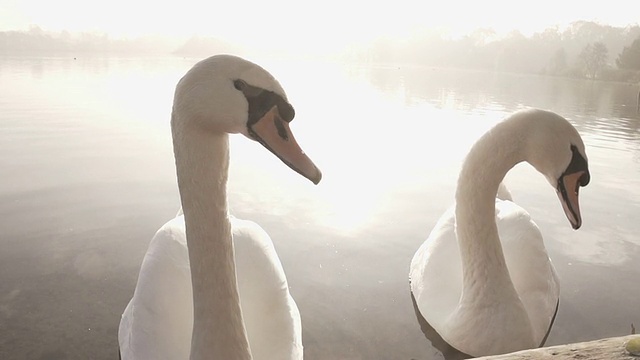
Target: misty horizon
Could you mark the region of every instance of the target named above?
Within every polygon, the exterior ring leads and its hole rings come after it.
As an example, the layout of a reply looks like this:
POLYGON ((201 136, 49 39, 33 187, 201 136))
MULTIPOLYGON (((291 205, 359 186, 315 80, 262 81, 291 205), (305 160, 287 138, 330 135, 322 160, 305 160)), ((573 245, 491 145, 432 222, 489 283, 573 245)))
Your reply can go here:
POLYGON ((0 54, 41 53, 78 56, 89 53, 125 55, 141 55, 146 54, 206 57, 221 53, 230 53, 242 56, 306 58, 320 60, 462 68, 565 76, 570 77, 635 82, 640 81, 638 72, 624 70, 638 70, 634 59, 630 62, 622 58, 624 52, 634 49, 640 36, 640 26, 615 27, 587 21, 575 21, 565 28, 551 27, 527 36, 517 31, 501 36, 492 29, 484 28, 460 37, 450 37, 437 32, 424 30, 403 38, 380 36, 367 41, 328 48, 313 48, 311 43, 305 49, 285 45, 264 47, 248 45, 213 36, 191 36, 186 39, 153 35, 122 39, 103 33, 74 33, 64 30, 60 32, 46 31, 34 25, 27 31, 0 32, 0 54))
MULTIPOLYGON (((353 41, 341 46, 346 47, 369 44, 380 40, 395 41, 400 43, 414 40, 418 38, 438 38, 442 40, 453 41, 471 37, 486 43, 497 41, 516 36, 530 39, 551 32, 566 33, 584 24, 589 24, 605 28, 632 31, 640 26, 639 22, 631 23, 624 25, 613 25, 597 21, 585 20, 575 20, 561 26, 557 24, 540 28, 534 31, 526 32, 514 28, 507 31, 500 31, 491 26, 483 26, 472 28, 464 32, 457 32, 442 28, 425 28, 417 29, 405 34, 379 34, 360 41, 353 41)), ((136 34, 132 35, 114 33, 101 30, 71 30, 67 29, 51 30, 39 24, 30 24, 26 27, 21 28, 3 29, 0 22, 0 33, 27 33, 50 36, 54 38, 77 39, 88 36, 107 39, 111 41, 145 41, 161 43, 171 46, 179 45, 194 39, 215 39, 223 43, 242 48, 252 47, 240 41, 217 34, 196 33, 177 35, 173 35, 158 33, 136 34)), ((333 50, 340 51, 340 47, 338 44, 333 50)))

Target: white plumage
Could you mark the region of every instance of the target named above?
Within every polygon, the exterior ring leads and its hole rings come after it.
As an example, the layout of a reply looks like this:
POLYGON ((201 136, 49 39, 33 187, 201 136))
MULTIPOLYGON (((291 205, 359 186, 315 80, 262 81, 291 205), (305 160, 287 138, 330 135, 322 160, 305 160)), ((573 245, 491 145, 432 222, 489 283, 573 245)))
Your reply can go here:
POLYGON ((540 346, 551 326, 559 302, 559 280, 545 248, 540 230, 526 211, 511 200, 511 195, 502 183, 505 174, 518 162, 527 161, 546 176, 551 185, 555 187, 567 216, 576 230, 581 224, 578 202, 578 188, 588 183, 589 175, 583 143, 578 133, 568 121, 556 114, 540 110, 528 110, 515 113, 494 127, 476 142, 465 160, 459 177, 455 204, 446 211, 414 256, 410 266, 411 289, 421 315, 445 341, 458 350, 473 356, 492 355, 540 346))
POLYGON ((300 313, 290 293, 284 271, 270 238, 257 224, 230 217, 227 203, 227 185, 229 161, 228 133, 240 133, 260 143, 295 171, 317 184, 322 174, 297 144, 289 126, 295 114, 280 84, 266 70, 244 59, 227 55, 218 55, 199 62, 181 79, 176 88, 171 122, 179 192, 184 212, 165 224, 153 237, 143 261, 134 294, 123 314, 119 329, 119 343, 122 360, 183 360, 187 359, 256 360, 298 360, 303 358, 300 313))

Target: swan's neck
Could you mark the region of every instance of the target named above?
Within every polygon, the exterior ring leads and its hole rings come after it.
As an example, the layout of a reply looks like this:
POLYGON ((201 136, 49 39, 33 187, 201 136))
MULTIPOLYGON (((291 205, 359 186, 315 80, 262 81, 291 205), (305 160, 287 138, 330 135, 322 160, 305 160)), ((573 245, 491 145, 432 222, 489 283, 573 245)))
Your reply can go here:
POLYGON ((508 272, 499 237, 495 217, 495 200, 499 185, 507 173, 514 165, 523 160, 522 138, 512 123, 501 123, 479 139, 469 153, 461 169, 456 195, 456 230, 463 267, 463 288, 461 304, 467 306, 483 306, 494 303, 498 298, 503 300, 507 297, 518 297, 508 272))
POLYGON ((216 357, 222 359, 243 360, 251 358, 248 342, 241 312, 237 285, 231 227, 228 214, 226 189, 227 183, 229 158, 228 135, 188 127, 174 118, 172 126, 178 183, 185 220, 193 291, 194 318, 191 348, 191 360, 216 357))

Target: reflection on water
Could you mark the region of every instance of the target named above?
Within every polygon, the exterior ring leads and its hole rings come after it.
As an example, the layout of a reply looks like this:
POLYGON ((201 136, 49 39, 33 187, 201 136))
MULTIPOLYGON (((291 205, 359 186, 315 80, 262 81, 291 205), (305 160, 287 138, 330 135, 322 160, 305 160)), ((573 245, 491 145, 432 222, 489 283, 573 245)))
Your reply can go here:
MULTIPOLYGON (((411 294, 411 298, 415 314, 421 330, 432 345, 441 352, 442 355, 445 360, 459 360, 471 358, 473 357, 458 350, 447 343, 426 320, 422 315, 419 310, 413 294, 411 294)), ((556 306, 556 310, 553 317, 549 328, 540 345, 540 347, 545 345, 556 318, 559 307, 556 306)))
POLYGON ((473 357, 459 351, 447 343, 424 318, 421 314, 418 308, 413 294, 411 294, 411 298, 416 317, 422 331, 433 346, 441 352, 445 360, 459 360, 471 358, 473 357))
MULTIPOLYGON (((624 84, 581 81, 535 76, 397 66, 373 67, 264 59, 260 63, 274 73, 286 89, 298 115, 291 125, 300 144, 325 174, 317 188, 293 173, 255 143, 235 135, 231 140, 230 206, 236 216, 257 221, 272 236, 303 318, 306 359, 442 359, 446 350, 425 338, 411 303, 408 282, 409 261, 444 210, 451 204, 460 162, 474 140, 507 113, 528 106, 547 108, 566 116, 579 129, 587 145, 592 181, 581 193, 584 227, 572 232, 548 183, 528 165, 517 165, 505 180, 517 202, 530 212, 545 235, 545 243, 561 279, 561 299, 557 318, 546 345, 628 334, 630 322, 640 323, 636 309, 640 289, 633 285, 640 274, 637 212, 640 180, 638 133, 640 122, 636 109, 637 87, 624 84)), ((140 263, 152 234, 177 211, 178 202, 168 120, 175 83, 197 59, 170 58, 80 58, 76 59, 0 57, 0 247, 0 359, 72 358, 112 359, 117 356, 116 337, 119 318, 133 290, 140 263)))

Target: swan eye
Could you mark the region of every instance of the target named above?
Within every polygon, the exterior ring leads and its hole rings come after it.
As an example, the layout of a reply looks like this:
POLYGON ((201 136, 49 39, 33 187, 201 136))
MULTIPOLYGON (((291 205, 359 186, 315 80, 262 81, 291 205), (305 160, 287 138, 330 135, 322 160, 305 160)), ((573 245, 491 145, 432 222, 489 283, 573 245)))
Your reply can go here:
POLYGON ((250 85, 243 80, 241 79, 237 79, 233 81, 233 83, 235 88, 243 93, 247 99, 259 97, 265 90, 261 88, 250 85))
POLYGON ((237 79, 238 80, 234 80, 234 87, 238 90, 242 91, 246 86, 247 85, 243 80, 237 79))

